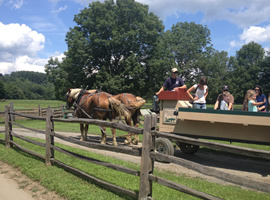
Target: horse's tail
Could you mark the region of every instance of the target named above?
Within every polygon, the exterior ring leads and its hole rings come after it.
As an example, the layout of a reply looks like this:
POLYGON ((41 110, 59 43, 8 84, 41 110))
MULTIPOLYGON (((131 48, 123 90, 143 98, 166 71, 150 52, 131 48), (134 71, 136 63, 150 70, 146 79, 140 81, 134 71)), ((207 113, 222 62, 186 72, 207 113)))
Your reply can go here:
POLYGON ((118 100, 113 97, 110 97, 109 100, 110 105, 112 110, 116 111, 116 113, 120 116, 124 116, 124 117, 129 119, 131 116, 129 115, 131 115, 129 111, 125 106, 124 104, 123 104, 118 100))

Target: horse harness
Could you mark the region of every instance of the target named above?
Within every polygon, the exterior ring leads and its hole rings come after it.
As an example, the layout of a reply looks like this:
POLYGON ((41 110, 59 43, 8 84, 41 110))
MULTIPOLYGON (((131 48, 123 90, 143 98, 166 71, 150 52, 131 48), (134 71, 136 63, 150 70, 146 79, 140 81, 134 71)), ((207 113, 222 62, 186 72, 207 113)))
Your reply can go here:
MULTIPOLYGON (((93 108, 93 110, 100 111, 110 112, 113 110, 109 109, 104 109, 100 108, 99 99, 99 97, 101 93, 100 91, 93 93, 88 93, 90 94, 84 97, 83 96, 83 95, 88 92, 87 91, 83 89, 82 89, 79 94, 74 103, 74 109, 76 114, 77 109, 80 109, 87 117, 91 119, 93 118, 93 113, 95 112, 91 112, 90 116, 80 105, 81 104, 85 101, 84 100, 92 96, 97 93, 98 99, 97 98, 98 103, 98 107, 97 108, 93 108)), ((111 96, 106 93, 105 94, 109 97, 111 96)))
MULTIPOLYGON (((130 106, 130 102, 127 96, 127 93, 123 93, 123 99, 122 97, 123 101, 122 101, 123 103, 126 98, 127 104, 128 105, 127 108, 128 110, 132 110, 137 108, 133 106, 133 107, 130 106)), ((133 95, 135 99, 137 98, 133 95)))

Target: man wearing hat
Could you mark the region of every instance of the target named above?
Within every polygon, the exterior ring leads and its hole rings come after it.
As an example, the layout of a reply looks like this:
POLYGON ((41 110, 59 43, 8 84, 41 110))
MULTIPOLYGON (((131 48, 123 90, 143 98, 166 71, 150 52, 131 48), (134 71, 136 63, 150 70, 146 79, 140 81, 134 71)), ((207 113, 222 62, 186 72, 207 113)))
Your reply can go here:
POLYGON ((176 68, 172 68, 171 73, 171 77, 168 77, 165 81, 163 85, 160 90, 155 94, 157 95, 161 94, 159 93, 161 92, 165 90, 165 89, 169 91, 171 91, 175 88, 186 88, 186 86, 183 80, 178 75, 178 69, 176 68))
POLYGON ((233 110, 234 99, 233 95, 229 93, 229 89, 227 85, 224 85, 222 88, 222 93, 220 94, 219 95, 214 106, 214 110, 218 109, 223 110, 233 110), (224 96, 226 96, 226 99, 224 99, 224 96), (227 106, 225 109, 225 105, 227 105, 227 106))
POLYGON ((171 71, 171 77, 168 77, 165 81, 163 85, 160 89, 156 94, 154 97, 154 112, 159 111, 158 100, 158 96, 160 93, 161 92, 165 90, 171 91, 175 89, 176 88, 186 88, 186 86, 183 80, 178 75, 178 69, 176 68, 172 68, 171 71))

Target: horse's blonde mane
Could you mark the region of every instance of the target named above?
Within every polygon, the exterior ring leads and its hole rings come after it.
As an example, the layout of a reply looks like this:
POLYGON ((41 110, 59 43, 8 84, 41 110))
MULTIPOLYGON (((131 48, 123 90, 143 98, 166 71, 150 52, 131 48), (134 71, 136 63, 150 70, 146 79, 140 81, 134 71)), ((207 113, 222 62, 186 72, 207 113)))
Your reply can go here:
MULTIPOLYGON (((73 97, 71 98, 76 99, 78 97, 79 93, 82 89, 78 88, 73 88, 75 89, 70 89, 70 97, 73 97)), ((92 90, 87 90, 87 92, 92 93, 96 92, 96 89, 90 89, 92 90)))
POLYGON ((76 99, 79 94, 79 92, 82 90, 80 88, 76 88, 74 89, 70 89, 70 97, 73 97, 71 98, 76 99))

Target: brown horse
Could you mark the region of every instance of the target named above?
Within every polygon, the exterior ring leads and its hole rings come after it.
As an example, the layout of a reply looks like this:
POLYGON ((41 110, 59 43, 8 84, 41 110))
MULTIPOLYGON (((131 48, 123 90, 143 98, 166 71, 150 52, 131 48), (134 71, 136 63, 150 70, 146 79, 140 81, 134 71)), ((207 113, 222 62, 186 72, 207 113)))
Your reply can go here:
MULTIPOLYGON (((127 124, 127 125, 132 126, 132 124, 131 120, 132 118, 133 124, 133 126, 137 127, 139 126, 139 122, 140 108, 145 104, 145 100, 144 99, 140 97, 136 97, 132 94, 128 93, 121 93, 123 94, 114 95, 113 97, 117 99, 123 103, 129 111, 130 113, 131 118, 124 118, 127 124)), ((134 134, 134 139, 132 139, 132 133, 129 132, 124 143, 127 144, 133 143, 133 144, 137 145, 139 141, 139 139, 138 134, 134 134)))
MULTIPOLYGON (((107 120, 107 119, 111 120, 118 116, 123 116, 128 119, 130 118, 130 113, 126 107, 118 100, 114 98, 110 94, 103 92, 99 92, 87 91, 79 89, 69 89, 66 95, 67 103, 66 107, 69 108, 74 104, 76 116, 80 118, 90 118, 102 120, 107 120)), ((81 140, 85 141, 87 140, 88 124, 80 124, 81 136, 81 140)), ((102 145, 106 143, 106 136, 105 127, 100 127, 102 135, 101 141, 102 145)), ((116 136, 115 133, 115 129, 112 128, 113 142, 114 146, 117 146, 116 136)))

